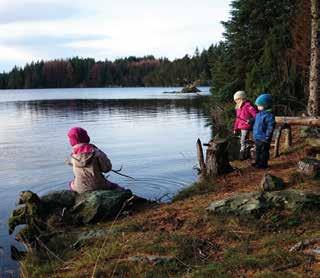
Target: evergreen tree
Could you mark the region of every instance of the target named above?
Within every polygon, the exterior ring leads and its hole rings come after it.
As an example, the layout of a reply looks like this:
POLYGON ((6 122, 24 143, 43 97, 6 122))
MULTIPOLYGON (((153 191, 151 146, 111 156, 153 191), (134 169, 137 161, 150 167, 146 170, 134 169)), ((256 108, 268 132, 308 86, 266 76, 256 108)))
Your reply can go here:
POLYGON ((294 20, 298 13, 298 1, 286 0, 234 0, 232 3, 231 17, 228 21, 223 23, 225 30, 225 41, 216 46, 211 54, 212 88, 212 93, 222 101, 232 101, 232 96, 235 91, 245 89, 250 97, 255 98, 261 91, 267 91, 273 94, 276 104, 283 105, 296 110, 303 109, 303 104, 301 101, 304 95, 303 72, 300 71, 290 52, 293 47, 292 28, 294 20))

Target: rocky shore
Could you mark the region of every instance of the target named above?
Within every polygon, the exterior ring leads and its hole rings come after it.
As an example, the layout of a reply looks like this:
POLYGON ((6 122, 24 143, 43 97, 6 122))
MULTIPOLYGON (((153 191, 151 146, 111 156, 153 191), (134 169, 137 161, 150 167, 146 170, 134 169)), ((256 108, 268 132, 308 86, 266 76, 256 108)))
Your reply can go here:
MULTIPOLYGON (((293 146, 271 161, 269 170, 253 170, 249 162, 231 162, 236 171, 213 180, 202 181, 185 190, 170 204, 154 204, 138 197, 135 201, 131 192, 93 192, 84 196, 76 196, 63 192, 57 192, 48 197, 37 198, 30 192, 21 193, 20 200, 28 207, 27 195, 34 201, 47 204, 60 199, 61 194, 67 199, 62 202, 70 205, 65 209, 55 203, 50 206, 52 214, 42 214, 42 209, 30 210, 40 215, 39 225, 44 233, 37 235, 33 244, 33 249, 38 251, 28 253, 21 263, 21 271, 24 276, 46 277, 93 277, 190 277, 317 277, 320 272, 320 233, 320 191, 318 175, 314 175, 318 168, 305 165, 299 168, 300 162, 309 163, 316 159, 316 153, 312 152, 304 139, 294 135, 295 140, 293 146), (100 209, 96 209, 97 199, 101 201, 100 209), (311 160, 306 160, 306 152, 311 160)), ((20 212, 28 214, 28 209, 19 211, 19 207, 11 219, 11 231, 20 222, 15 218, 20 212)))

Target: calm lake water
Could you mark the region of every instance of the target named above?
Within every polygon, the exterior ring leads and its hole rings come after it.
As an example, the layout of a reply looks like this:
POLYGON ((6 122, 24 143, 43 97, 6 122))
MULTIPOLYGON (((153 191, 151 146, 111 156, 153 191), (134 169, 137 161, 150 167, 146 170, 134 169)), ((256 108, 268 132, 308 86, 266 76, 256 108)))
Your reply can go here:
MULTIPOLYGON (((9 277, 13 270, 17 276, 17 263, 10 258, 10 244, 17 245, 13 238, 8 235, 7 220, 9 213, 14 207, 19 192, 23 190, 31 190, 41 195, 51 190, 64 189, 72 178, 72 169, 63 163, 71 151, 66 134, 71 127, 80 126, 87 129, 93 143, 106 152, 112 162, 114 170, 123 166, 123 173, 133 177, 137 180, 130 180, 111 173, 109 179, 131 190, 136 194, 153 200, 165 195, 164 201, 170 199, 176 192, 189 185, 196 179, 196 173, 193 167, 197 164, 195 144, 198 137, 207 142, 211 135, 210 128, 206 126, 208 119, 203 112, 202 105, 208 98, 195 95, 162 94, 166 91, 174 91, 178 88, 102 88, 100 89, 68 89, 0 91, 0 194, 1 198, 0 209, 0 277, 9 277)), ((202 88, 204 95, 209 94, 209 88, 202 88)))

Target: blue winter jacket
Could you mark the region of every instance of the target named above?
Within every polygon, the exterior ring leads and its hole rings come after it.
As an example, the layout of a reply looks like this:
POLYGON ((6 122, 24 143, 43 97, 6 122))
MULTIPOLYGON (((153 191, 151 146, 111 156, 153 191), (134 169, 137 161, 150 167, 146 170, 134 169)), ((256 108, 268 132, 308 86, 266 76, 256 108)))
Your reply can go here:
POLYGON ((259 112, 256 116, 253 128, 253 137, 255 141, 258 141, 271 142, 272 137, 275 126, 275 118, 273 114, 272 115, 271 110, 264 110, 259 112))

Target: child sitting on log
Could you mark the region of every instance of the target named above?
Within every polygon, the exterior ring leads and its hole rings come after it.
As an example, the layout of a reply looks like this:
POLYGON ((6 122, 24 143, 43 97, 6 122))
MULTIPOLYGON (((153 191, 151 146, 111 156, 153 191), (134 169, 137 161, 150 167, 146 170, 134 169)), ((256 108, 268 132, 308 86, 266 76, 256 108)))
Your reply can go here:
POLYGON ((103 173, 106 173, 112 170, 112 165, 109 159, 105 153, 92 144, 90 144, 90 138, 88 135, 86 130, 80 127, 73 127, 68 133, 69 142, 72 148, 71 158, 69 164, 73 167, 73 171, 75 178, 69 184, 70 189, 79 193, 90 191, 108 189, 124 189, 116 184, 109 181, 104 177, 103 173))
POLYGON ((253 128, 253 137, 255 141, 256 149, 256 159, 253 165, 254 167, 262 169, 268 168, 269 152, 273 133, 275 126, 275 118, 273 114, 271 109, 272 105, 272 96, 267 93, 263 93, 257 98, 255 103, 257 106, 259 111, 256 116, 253 128))
POLYGON ((246 141, 249 136, 250 130, 252 130, 252 124, 256 115, 257 111, 253 104, 248 100, 247 101, 246 95, 244 91, 239 91, 234 94, 234 100, 236 104, 235 111, 236 109, 236 118, 234 124, 234 134, 240 132, 240 160, 244 160, 249 158, 250 154, 249 153, 249 147, 246 141))

